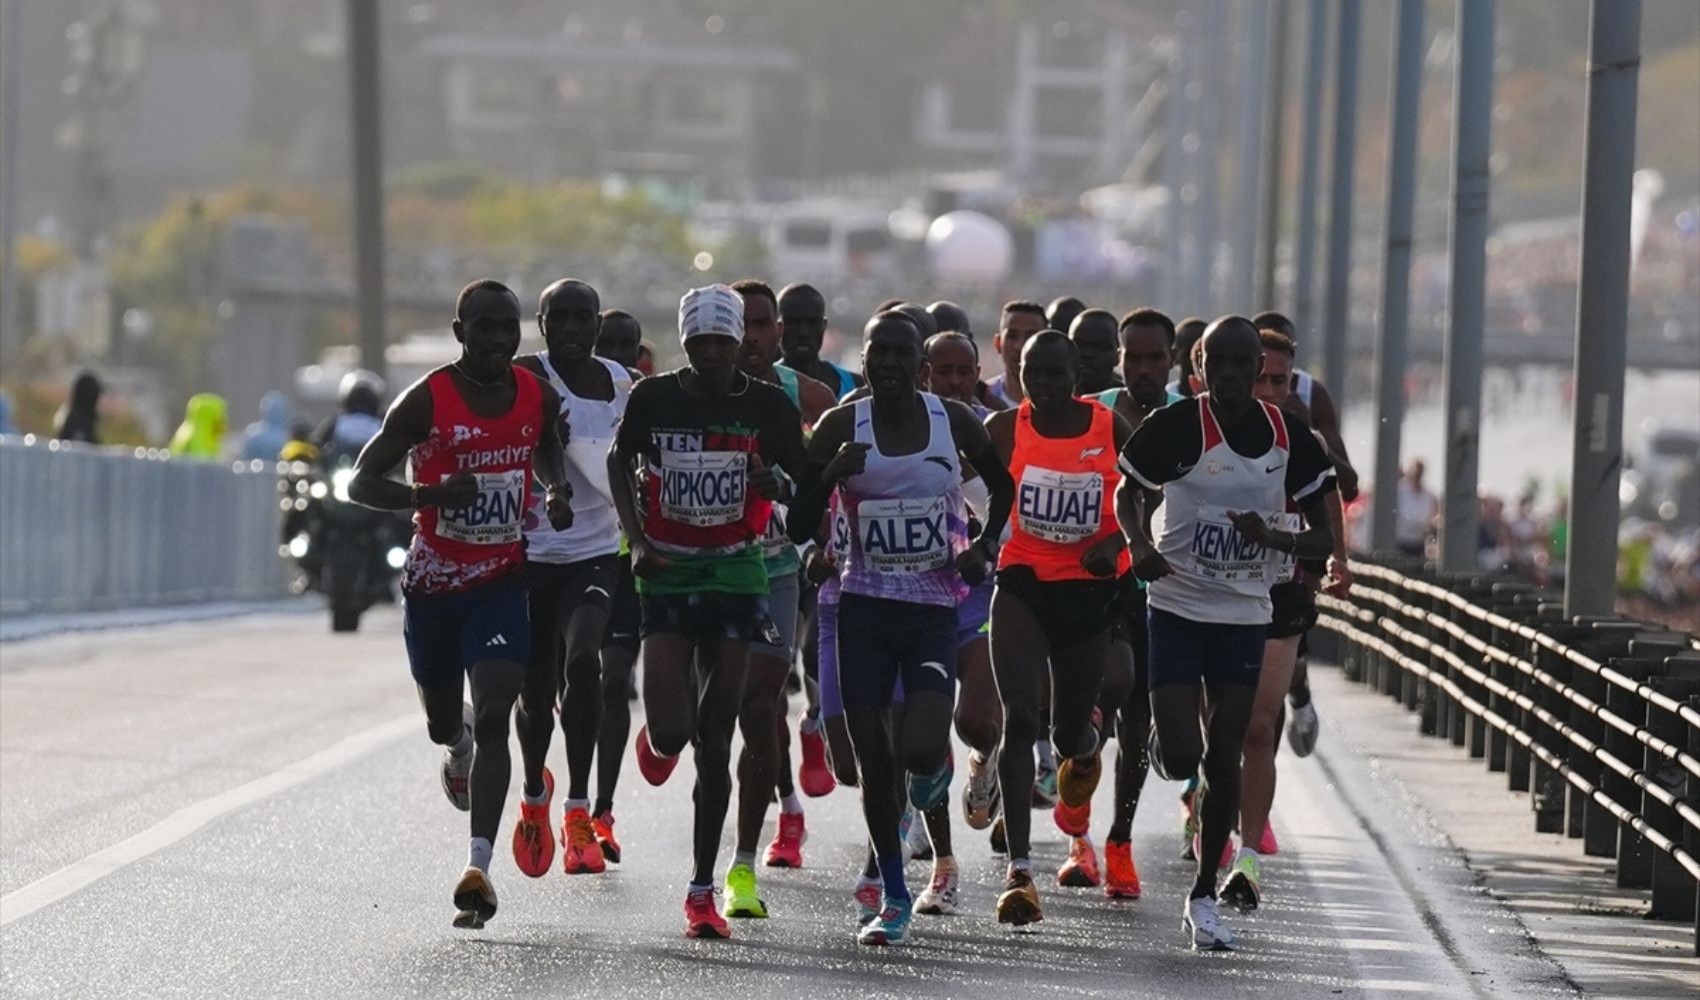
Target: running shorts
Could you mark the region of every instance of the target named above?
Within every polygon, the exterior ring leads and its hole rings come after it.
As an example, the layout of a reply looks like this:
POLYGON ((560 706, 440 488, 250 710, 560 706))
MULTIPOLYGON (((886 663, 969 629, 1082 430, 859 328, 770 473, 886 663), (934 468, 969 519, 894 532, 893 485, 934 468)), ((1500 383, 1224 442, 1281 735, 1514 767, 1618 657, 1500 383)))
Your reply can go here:
POLYGON ((857 594, 842 594, 838 607, 835 635, 838 684, 844 709, 889 708, 894 702, 894 687, 900 679, 907 695, 929 690, 954 700, 957 635, 957 615, 955 607, 919 604, 857 594))
POLYGON ((1159 609, 1151 609, 1148 616, 1149 638, 1149 680, 1151 689, 1173 684, 1197 685, 1202 681, 1220 684, 1258 685, 1267 627, 1262 625, 1238 625, 1196 622, 1159 609))
POLYGON ((631 566, 631 556, 627 553, 617 555, 617 572, 615 589, 604 639, 604 648, 623 648, 635 654, 639 648, 641 632, 641 610, 631 566))
POLYGON ((760 655, 781 660, 790 665, 795 655, 800 603, 800 572, 793 572, 770 581, 770 591, 768 597, 768 610, 778 641, 770 643, 759 638, 752 643, 751 656, 760 655))
POLYGON ((1019 599, 1038 619, 1047 641, 1054 647, 1073 645, 1109 628, 1115 615, 1122 584, 1116 579, 1075 579, 1040 581, 1032 568, 1022 564, 999 568, 995 586, 1019 599))
POLYGON ((1267 639, 1277 639, 1301 636, 1314 626, 1319 616, 1314 594, 1303 582, 1287 582, 1271 587, 1272 617, 1268 630, 1267 639))
POLYGON ((779 637, 769 614, 768 596, 764 594, 737 594, 713 591, 640 594, 643 637, 660 634, 677 635, 694 642, 727 639, 778 645, 779 637))
POLYGON ((529 661, 531 636, 527 591, 518 578, 510 575, 460 592, 404 594, 404 638, 413 678, 423 688, 461 687, 467 670, 480 661, 503 661, 524 664, 529 661))

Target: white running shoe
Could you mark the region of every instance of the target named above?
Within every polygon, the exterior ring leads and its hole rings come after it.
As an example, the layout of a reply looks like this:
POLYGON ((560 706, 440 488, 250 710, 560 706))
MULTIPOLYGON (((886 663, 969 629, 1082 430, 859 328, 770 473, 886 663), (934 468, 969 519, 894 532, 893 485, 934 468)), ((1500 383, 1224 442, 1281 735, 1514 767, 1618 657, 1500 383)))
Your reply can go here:
POLYGON ((968 779, 961 794, 961 806, 964 820, 971 829, 983 830, 991 825, 999 810, 1001 796, 997 772, 998 755, 995 749, 992 754, 982 760, 977 753, 971 753, 969 758, 968 779))
POLYGON ((1195 951, 1230 951, 1235 949, 1235 935, 1222 921, 1217 900, 1209 897, 1201 897, 1188 901, 1183 917, 1182 929, 1191 934, 1195 951))
POLYGON ((916 899, 915 912, 928 915, 948 915, 957 913, 957 902, 959 883, 958 869, 953 864, 947 867, 935 866, 931 883, 916 899))
POLYGON ((1319 721, 1313 700, 1301 707, 1293 708, 1287 727, 1287 734, 1290 747, 1299 758, 1308 757, 1314 750, 1319 734, 1319 721))
MULTIPOLYGON (((457 809, 464 812, 470 811, 470 777, 474 754, 470 751, 463 755, 457 755, 446 747, 441 768, 441 784, 446 796, 457 809)), ((474 718, 472 706, 467 703, 462 711, 467 733, 471 732, 474 718)))

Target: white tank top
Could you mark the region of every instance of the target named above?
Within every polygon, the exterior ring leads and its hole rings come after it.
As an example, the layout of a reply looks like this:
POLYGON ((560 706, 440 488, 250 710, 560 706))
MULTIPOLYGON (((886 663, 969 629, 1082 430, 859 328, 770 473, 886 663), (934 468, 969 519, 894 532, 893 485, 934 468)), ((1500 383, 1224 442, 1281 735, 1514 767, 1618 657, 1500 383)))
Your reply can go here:
POLYGON ((1307 409, 1311 406, 1314 393, 1315 380, 1305 369, 1294 368, 1293 373, 1294 382, 1293 391, 1301 400, 1307 409))
POLYGON ((1286 471, 1290 455, 1285 421, 1271 404, 1258 404, 1273 430, 1273 445, 1265 455, 1242 457, 1228 445, 1205 397, 1198 398, 1204 447, 1196 463, 1181 477, 1163 485, 1164 500, 1154 517, 1152 528, 1157 547, 1175 572, 1148 585, 1150 607, 1203 623, 1261 625, 1270 622, 1272 608, 1268 588, 1279 580, 1284 562, 1271 551, 1242 537, 1228 518, 1228 512, 1255 512, 1272 524, 1278 524, 1287 507, 1286 471))
POLYGON ((614 396, 611 401, 581 398, 570 391, 544 353, 537 355, 547 379, 561 397, 561 414, 569 429, 566 457, 567 478, 573 492, 574 524, 564 532, 554 531, 548 524, 542 490, 534 490, 525 523, 528 561, 558 565, 618 552, 620 538, 618 521, 609 492, 606 457, 627 402, 633 382, 623 365, 598 357, 612 379, 614 396))

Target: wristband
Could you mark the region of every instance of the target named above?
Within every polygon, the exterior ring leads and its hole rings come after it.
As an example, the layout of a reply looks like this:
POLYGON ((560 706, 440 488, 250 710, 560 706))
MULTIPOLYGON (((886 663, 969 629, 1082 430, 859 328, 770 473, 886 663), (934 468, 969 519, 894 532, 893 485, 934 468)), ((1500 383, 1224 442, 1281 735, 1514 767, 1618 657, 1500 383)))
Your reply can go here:
POLYGON ((411 505, 412 509, 417 510, 421 508, 421 484, 417 482, 411 483, 411 505))

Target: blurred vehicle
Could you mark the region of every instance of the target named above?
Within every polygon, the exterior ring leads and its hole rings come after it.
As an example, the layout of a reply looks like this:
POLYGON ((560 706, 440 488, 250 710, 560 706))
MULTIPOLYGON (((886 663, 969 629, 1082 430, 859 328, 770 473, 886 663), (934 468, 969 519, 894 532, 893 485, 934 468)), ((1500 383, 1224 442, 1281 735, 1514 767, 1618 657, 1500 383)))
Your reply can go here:
POLYGON ((406 561, 410 527, 401 514, 365 507, 349 500, 348 487, 354 476, 352 455, 332 449, 320 455, 299 454, 294 460, 281 463, 280 485, 285 513, 285 536, 281 554, 294 563, 299 573, 293 589, 298 593, 315 590, 326 595, 333 632, 356 632, 362 615, 374 604, 395 602, 398 576, 406 561))

